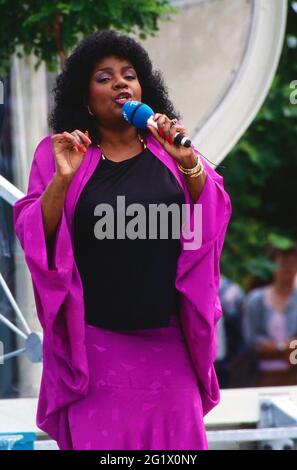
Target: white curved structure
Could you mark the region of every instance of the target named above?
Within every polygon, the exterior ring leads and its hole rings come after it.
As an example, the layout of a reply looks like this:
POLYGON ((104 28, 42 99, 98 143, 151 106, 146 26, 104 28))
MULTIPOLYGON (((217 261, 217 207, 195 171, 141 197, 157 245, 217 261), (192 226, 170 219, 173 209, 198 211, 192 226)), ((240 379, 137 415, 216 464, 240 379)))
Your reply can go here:
POLYGON ((175 22, 162 24, 157 38, 149 38, 143 42, 154 61, 154 65, 162 71, 172 99, 178 110, 182 111, 184 123, 193 142, 206 157, 216 164, 220 163, 240 138, 255 116, 266 97, 278 64, 284 39, 287 11, 287 0, 174 0, 171 5, 181 7, 181 14, 175 17, 175 22))
POLYGON ((283 44, 285 30, 287 10, 287 0, 254 0, 252 14, 250 31, 245 53, 240 67, 234 76, 234 80, 222 99, 215 108, 207 120, 193 134, 194 143, 213 161, 219 164, 240 138, 252 121, 265 99, 276 71, 283 44))

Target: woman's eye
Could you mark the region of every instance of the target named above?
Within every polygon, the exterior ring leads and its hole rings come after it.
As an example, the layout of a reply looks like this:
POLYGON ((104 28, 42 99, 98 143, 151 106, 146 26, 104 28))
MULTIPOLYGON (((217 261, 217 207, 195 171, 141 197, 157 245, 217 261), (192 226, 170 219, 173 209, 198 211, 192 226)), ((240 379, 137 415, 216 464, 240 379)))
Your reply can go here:
MULTIPOLYGON (((101 78, 100 80, 100 78, 95 81, 101 82, 105 82, 103 81, 108 80, 110 79, 107 77, 103 78, 101 78)), ((133 76, 127 76, 124 78, 129 79, 134 79, 137 77, 133 76)))

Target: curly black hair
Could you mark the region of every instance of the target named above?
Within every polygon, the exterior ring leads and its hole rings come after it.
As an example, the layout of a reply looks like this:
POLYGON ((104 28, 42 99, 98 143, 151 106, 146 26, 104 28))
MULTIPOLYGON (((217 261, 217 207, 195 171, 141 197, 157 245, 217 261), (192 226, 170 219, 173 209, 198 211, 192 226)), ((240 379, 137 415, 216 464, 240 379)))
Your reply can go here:
MULTIPOLYGON (((113 30, 101 30, 89 35, 82 40, 66 60, 63 71, 57 76, 55 85, 53 89, 55 103, 53 109, 48 118, 48 123, 55 133, 66 131, 71 132, 76 129, 88 130, 92 142, 96 144, 100 143, 100 134, 94 116, 90 115, 86 107, 86 98, 91 74, 96 64, 102 59, 112 55, 129 60, 135 68, 142 90, 142 101, 147 104, 156 112, 165 114, 171 119, 175 118, 180 119, 180 114, 175 109, 168 96, 168 90, 164 83, 162 71, 153 69, 152 63, 147 52, 139 43, 129 36, 121 34, 113 30)), ((143 136, 150 134, 149 129, 139 129, 139 133, 143 136)))

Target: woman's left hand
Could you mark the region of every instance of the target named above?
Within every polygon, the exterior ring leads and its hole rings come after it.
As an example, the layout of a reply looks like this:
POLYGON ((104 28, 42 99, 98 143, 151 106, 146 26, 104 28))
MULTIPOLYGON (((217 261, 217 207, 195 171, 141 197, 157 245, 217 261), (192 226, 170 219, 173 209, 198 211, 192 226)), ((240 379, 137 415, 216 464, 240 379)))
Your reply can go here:
POLYGON ((182 164, 193 156, 194 150, 190 147, 185 147, 182 145, 177 145, 173 144, 173 139, 176 132, 180 132, 184 136, 188 135, 186 128, 178 124, 172 125, 171 121, 165 114, 155 113, 153 117, 154 121, 157 123, 159 130, 149 125, 147 126, 151 132, 154 136, 165 149, 178 163, 182 164))

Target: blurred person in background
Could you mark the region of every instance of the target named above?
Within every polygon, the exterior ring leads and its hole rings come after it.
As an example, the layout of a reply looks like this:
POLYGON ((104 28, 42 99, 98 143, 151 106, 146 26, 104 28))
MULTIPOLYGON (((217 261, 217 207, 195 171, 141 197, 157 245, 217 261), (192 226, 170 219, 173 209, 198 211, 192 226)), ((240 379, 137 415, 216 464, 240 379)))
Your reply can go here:
POLYGON ((229 388, 230 369, 233 359, 239 354, 243 347, 242 326, 241 327, 242 317, 242 305, 245 294, 243 289, 236 283, 230 279, 222 275, 221 276, 219 293, 223 314, 218 323, 218 352, 216 364, 216 368, 221 388, 229 388))
POLYGON ((258 377, 255 386, 269 386, 292 385, 297 384, 297 366, 291 363, 290 358, 292 351, 290 344, 297 336, 297 290, 295 284, 297 269, 297 244, 296 242, 287 250, 271 247, 268 252, 268 258, 276 264, 272 281, 266 285, 251 290, 246 296, 243 303, 243 334, 248 347, 258 356, 258 377))

